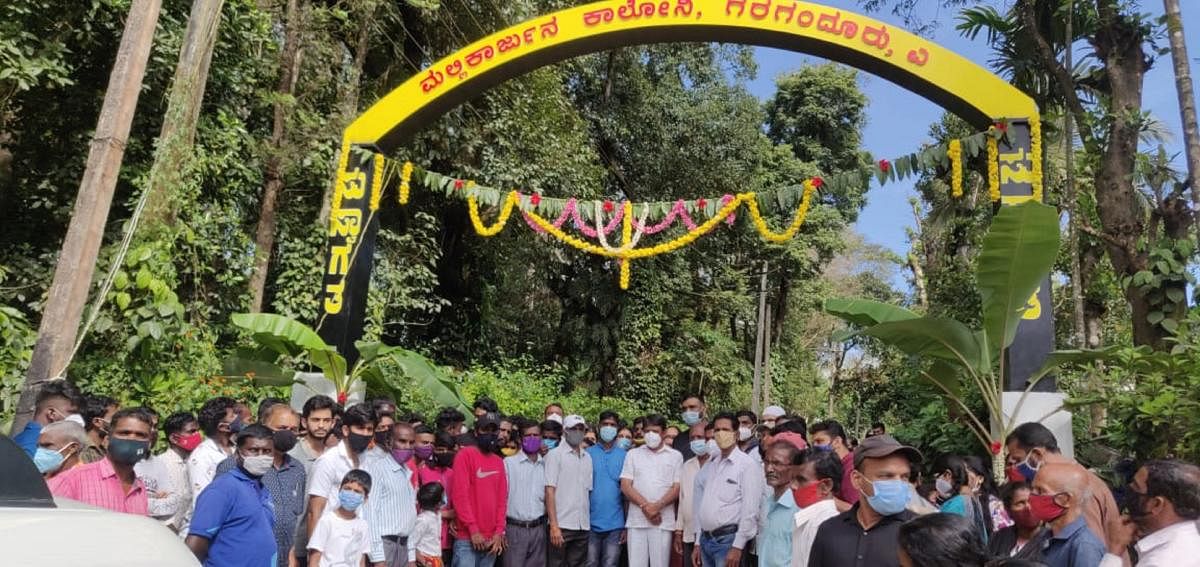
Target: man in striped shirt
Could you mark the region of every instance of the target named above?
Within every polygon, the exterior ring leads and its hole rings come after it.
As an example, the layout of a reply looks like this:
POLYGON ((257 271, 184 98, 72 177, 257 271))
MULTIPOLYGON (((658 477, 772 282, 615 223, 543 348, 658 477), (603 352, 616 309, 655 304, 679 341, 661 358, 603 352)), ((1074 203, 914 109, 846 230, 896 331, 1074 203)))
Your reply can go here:
POLYGON ((521 453, 505 458, 504 465, 509 487, 506 515, 506 551, 503 557, 503 567, 545 567, 547 557, 547 530, 544 499, 546 481, 544 461, 540 456, 542 441, 539 424, 526 420, 519 420, 516 425, 517 441, 521 449, 521 453))
POLYGON ((390 441, 388 450, 368 454, 364 459, 364 468, 371 476, 373 483, 370 497, 365 506, 365 512, 369 527, 369 537, 370 549, 368 557, 373 567, 404 567, 408 562, 408 540, 414 526, 417 514, 416 495, 412 479, 415 473, 410 467, 415 435, 413 427, 408 423, 396 422, 389 428, 390 441))
POLYGON ((139 407, 117 411, 110 421, 110 433, 107 440, 108 450, 104 458, 96 462, 76 467, 55 477, 56 482, 50 487, 53 494, 117 512, 146 515, 148 510, 148 497, 145 487, 134 471, 134 464, 150 455, 151 416, 139 407))

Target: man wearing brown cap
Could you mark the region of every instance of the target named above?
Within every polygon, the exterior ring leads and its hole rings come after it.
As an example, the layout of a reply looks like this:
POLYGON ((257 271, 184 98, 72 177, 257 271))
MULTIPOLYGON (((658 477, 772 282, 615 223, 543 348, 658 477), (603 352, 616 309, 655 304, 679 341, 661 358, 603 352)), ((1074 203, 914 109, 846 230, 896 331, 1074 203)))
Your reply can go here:
POLYGON ((853 452, 854 469, 850 478, 862 497, 851 509, 824 522, 817 531, 808 562, 808 567, 898 567, 898 533, 901 525, 916 516, 905 509, 910 496, 909 480, 913 464, 921 462, 922 456, 917 450, 899 443, 887 434, 866 438, 853 452))

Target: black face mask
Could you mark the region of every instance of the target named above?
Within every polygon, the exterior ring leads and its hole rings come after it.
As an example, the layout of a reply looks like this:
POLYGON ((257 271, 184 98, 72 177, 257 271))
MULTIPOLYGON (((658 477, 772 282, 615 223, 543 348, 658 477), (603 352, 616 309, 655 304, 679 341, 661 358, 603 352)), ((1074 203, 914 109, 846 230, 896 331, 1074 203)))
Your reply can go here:
POLYGON ((374 433, 374 438, 376 445, 384 448, 388 448, 390 446, 391 434, 390 430, 379 430, 374 433))
POLYGON ((362 435, 350 432, 346 440, 352 452, 356 454, 360 454, 366 451, 373 439, 373 435, 362 435))
POLYGON ((476 433, 476 439, 477 445, 480 451, 491 453, 496 452, 497 443, 498 439, 498 435, 494 433, 476 433))
POLYGON ((432 461, 437 467, 444 468, 448 468, 452 466, 455 454, 447 452, 448 453, 434 453, 432 456, 432 461))
POLYGON ((274 449, 285 453, 291 450, 297 444, 297 436, 294 432, 284 429, 273 431, 274 449))

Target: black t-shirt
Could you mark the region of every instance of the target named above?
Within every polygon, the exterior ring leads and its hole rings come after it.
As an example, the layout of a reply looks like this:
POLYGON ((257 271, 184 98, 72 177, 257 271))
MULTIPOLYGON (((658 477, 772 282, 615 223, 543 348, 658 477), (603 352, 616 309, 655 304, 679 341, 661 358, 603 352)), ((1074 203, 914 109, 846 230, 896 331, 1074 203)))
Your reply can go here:
POLYGON ((818 529, 809 558, 808 567, 899 567, 898 551, 898 531, 903 523, 917 516, 906 510, 898 514, 884 517, 871 529, 864 531, 857 518, 859 504, 855 504, 851 509, 822 523, 818 529))

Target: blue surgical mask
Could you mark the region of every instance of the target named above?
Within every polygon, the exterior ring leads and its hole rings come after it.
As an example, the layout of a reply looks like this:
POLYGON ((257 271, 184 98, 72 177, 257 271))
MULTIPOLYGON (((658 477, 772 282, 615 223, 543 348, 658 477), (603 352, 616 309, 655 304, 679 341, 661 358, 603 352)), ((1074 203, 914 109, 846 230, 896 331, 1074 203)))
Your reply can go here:
POLYGON ((868 502, 872 509, 881 515, 888 516, 898 514, 905 510, 910 498, 910 484, 904 480, 898 479, 894 480, 888 480, 872 481, 874 495, 867 496, 868 502))
POLYGON ((1028 482, 1032 483, 1040 467, 1040 464, 1036 467, 1030 464, 1030 458, 1033 453, 1027 454, 1025 459, 1016 465, 1016 469, 1026 480, 1028 482))
POLYGON ((700 422, 700 412, 696 411, 683 411, 682 414, 682 418, 685 423, 689 426, 695 425, 695 424, 700 422))
POLYGON ((624 450, 629 450, 633 445, 632 439, 628 438, 622 438, 617 440, 616 446, 624 450))
POLYGON ((362 494, 351 490, 343 489, 339 493, 339 503, 342 508, 350 512, 355 512, 363 503, 366 497, 362 494))
POLYGON ((599 435, 601 440, 606 443, 612 442, 616 437, 618 433, 618 429, 613 426, 603 426, 600 428, 599 435))
POLYGON ((558 440, 552 439, 542 439, 542 443, 545 448, 549 450, 552 450, 556 448, 558 444, 558 440))
POLYGON ((65 458, 62 454, 62 449, 57 451, 41 447, 37 447, 33 459, 34 464, 37 466, 39 473, 46 474, 56 471, 63 465, 65 458))
POLYGON ((831 444, 813 444, 812 447, 819 451, 825 452, 829 452, 833 450, 831 444))
POLYGON ((704 439, 694 439, 689 442, 689 447, 693 454, 698 455, 696 456, 707 454, 709 449, 708 442, 704 439))

